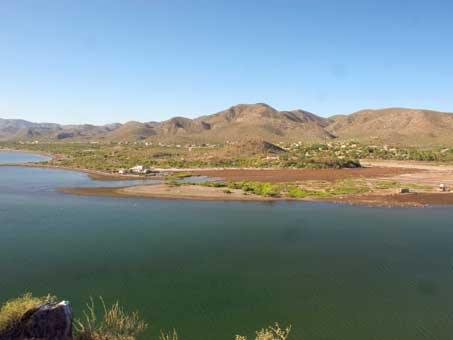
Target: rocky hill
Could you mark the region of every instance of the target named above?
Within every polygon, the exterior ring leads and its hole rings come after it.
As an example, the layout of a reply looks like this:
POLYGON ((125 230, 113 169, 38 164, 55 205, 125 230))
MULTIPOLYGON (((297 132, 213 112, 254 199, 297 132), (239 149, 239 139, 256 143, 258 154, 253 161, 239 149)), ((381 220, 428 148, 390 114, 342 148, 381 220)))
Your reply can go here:
POLYGON ((47 123, 33 123, 21 120, 0 119, 0 140, 83 141, 127 141, 146 140, 167 143, 220 143, 255 139, 273 142, 324 142, 335 139, 354 139, 365 143, 378 144, 423 145, 453 145, 453 114, 427 110, 396 108, 377 110, 364 110, 347 115, 341 115, 324 118, 303 110, 279 111, 267 104, 259 103, 257 104, 240 104, 217 113, 192 119, 181 117, 177 117, 161 122, 130 122, 123 124, 113 124, 101 126, 87 125, 62 125, 47 123))

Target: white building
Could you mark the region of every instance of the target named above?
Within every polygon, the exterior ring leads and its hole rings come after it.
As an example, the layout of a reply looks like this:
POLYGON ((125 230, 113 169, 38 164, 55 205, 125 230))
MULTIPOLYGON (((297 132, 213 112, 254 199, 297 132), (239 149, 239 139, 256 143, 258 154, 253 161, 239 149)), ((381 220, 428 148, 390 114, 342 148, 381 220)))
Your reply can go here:
POLYGON ((144 166, 140 165, 137 165, 135 166, 130 169, 131 172, 136 173, 142 173, 144 170, 144 166))

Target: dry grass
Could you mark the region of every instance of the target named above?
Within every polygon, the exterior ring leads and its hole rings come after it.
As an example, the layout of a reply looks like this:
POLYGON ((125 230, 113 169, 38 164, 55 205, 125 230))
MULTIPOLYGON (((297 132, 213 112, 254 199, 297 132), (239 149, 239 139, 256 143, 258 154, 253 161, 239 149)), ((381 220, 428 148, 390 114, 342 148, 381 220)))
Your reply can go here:
MULTIPOLYGON (((291 326, 288 327, 284 329, 280 328, 279 324, 277 323, 274 325, 276 326, 264 328, 259 331, 256 332, 256 335, 255 340, 287 340, 291 331, 291 326)), ((248 340, 246 336, 236 335, 236 340, 248 340)))
POLYGON ((0 334, 10 329, 19 322, 22 317, 27 311, 40 305, 44 303, 56 301, 56 297, 49 295, 42 297, 33 297, 31 293, 26 293, 18 298, 12 299, 8 301, 1 307, 0 312, 0 334))
POLYGON ((159 340, 178 340, 178 335, 176 331, 176 330, 171 331, 173 332, 166 333, 161 330, 161 332, 159 340))
POLYGON ((147 324, 140 319, 137 312, 129 313, 126 312, 120 307, 118 302, 107 308, 102 297, 99 297, 102 307, 102 313, 101 318, 98 318, 95 304, 93 299, 90 299, 90 303, 87 304, 87 309, 84 313, 84 320, 75 320, 75 340, 135 340, 138 335, 146 330, 147 324))

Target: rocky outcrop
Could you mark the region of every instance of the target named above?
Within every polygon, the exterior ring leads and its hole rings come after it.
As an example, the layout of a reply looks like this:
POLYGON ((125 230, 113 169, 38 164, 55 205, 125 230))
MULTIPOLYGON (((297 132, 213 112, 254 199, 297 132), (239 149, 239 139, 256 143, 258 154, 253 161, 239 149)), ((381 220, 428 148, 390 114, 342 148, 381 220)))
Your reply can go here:
POLYGON ((16 324, 4 334, 0 336, 0 340, 72 340, 72 310, 70 304, 65 301, 58 303, 46 303, 41 305, 26 312, 17 324, 16 324))

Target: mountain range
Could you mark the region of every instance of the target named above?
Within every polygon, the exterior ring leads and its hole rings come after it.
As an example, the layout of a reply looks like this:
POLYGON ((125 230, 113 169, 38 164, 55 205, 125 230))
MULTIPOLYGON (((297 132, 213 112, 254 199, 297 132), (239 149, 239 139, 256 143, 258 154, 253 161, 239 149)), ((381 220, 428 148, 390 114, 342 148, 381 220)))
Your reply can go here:
POLYGON ((192 119, 181 117, 175 117, 162 122, 139 122, 133 121, 122 124, 118 123, 100 126, 86 124, 82 125, 62 125, 51 123, 34 123, 22 120, 0 119, 0 141, 28 141, 32 140, 47 141, 130 141, 145 140, 166 143, 222 143, 228 141, 237 141, 253 139, 262 139, 271 142, 324 142, 332 140, 348 140, 352 139, 369 144, 424 145, 453 145, 453 114, 429 110, 398 108, 391 108, 376 110, 363 110, 347 115, 338 115, 327 118, 302 110, 280 111, 266 104, 240 104, 217 113, 192 119))

